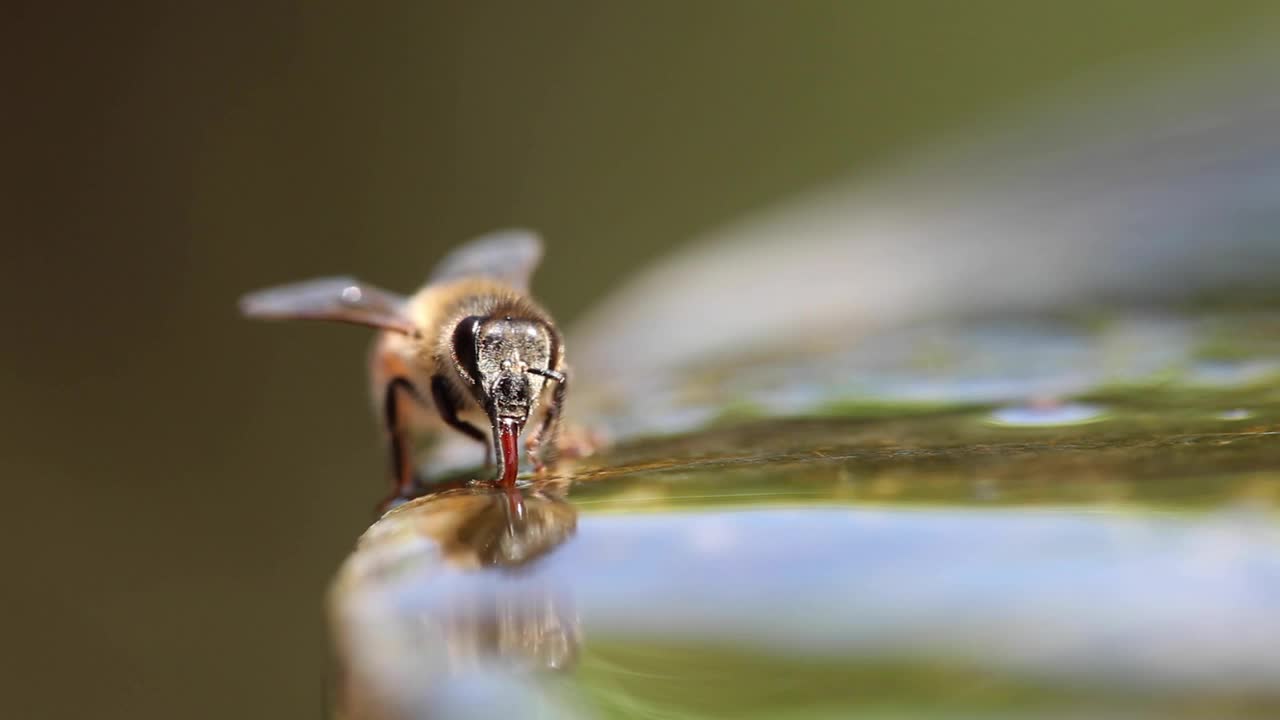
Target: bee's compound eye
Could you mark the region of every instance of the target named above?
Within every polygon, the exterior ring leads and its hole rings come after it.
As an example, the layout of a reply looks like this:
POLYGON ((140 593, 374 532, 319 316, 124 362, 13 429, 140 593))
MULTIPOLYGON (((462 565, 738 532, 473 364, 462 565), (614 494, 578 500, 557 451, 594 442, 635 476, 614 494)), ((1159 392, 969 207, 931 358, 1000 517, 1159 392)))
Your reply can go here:
POLYGON ((470 316, 463 319, 455 328, 452 338, 452 353, 462 375, 473 384, 478 383, 480 376, 477 354, 477 332, 484 318, 477 316, 470 316))

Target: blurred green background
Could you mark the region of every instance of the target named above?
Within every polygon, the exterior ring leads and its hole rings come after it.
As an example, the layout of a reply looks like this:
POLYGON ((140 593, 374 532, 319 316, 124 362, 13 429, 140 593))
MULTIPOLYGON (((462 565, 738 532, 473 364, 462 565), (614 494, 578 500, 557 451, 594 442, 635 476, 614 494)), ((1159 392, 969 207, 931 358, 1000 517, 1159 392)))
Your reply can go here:
POLYGON ((1095 68, 1146 56, 1175 58, 1218 41, 1215 34, 1270 13, 1271 2, 1005 2, 395 3, 16 4, 4 11, 6 281, 3 288, 8 337, 0 366, 9 563, 4 704, 12 717, 320 717, 329 673, 321 610, 322 591, 384 490, 384 459, 361 377, 367 333, 351 328, 255 325, 237 318, 234 299, 245 290, 313 275, 349 272, 398 291, 416 288, 440 252, 473 234, 512 223, 537 228, 550 242, 538 293, 566 323, 629 272, 692 235, 853 170, 873 170, 920 143, 974 126, 1001 109, 1095 68))

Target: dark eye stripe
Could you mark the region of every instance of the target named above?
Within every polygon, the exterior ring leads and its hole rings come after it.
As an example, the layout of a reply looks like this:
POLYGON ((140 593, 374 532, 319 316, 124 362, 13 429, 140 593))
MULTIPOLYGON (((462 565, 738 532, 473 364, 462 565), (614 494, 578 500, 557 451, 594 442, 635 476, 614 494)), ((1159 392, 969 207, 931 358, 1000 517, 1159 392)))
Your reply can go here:
POLYGON ((455 328, 452 339, 452 349, 455 360, 466 380, 473 384, 477 383, 480 376, 477 355, 477 331, 484 318, 480 316, 469 316, 461 321, 455 328))

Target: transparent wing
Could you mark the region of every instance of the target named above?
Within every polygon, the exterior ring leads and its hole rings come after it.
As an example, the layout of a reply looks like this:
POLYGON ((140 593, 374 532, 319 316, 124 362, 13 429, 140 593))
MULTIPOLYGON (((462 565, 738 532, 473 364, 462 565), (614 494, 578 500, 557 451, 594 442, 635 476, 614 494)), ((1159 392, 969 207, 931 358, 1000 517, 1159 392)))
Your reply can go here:
POLYGON ((240 302, 240 309, 247 317, 272 320, 315 319, 350 323, 407 333, 414 329, 404 313, 405 298, 350 277, 329 277, 269 288, 244 295, 240 302))
POLYGON ((543 245, 539 236, 532 231, 521 229, 507 229, 486 234, 476 238, 449 253, 439 262, 429 278, 429 282, 436 283, 466 277, 491 277, 502 281, 520 290, 528 290, 532 276, 542 257, 543 245))

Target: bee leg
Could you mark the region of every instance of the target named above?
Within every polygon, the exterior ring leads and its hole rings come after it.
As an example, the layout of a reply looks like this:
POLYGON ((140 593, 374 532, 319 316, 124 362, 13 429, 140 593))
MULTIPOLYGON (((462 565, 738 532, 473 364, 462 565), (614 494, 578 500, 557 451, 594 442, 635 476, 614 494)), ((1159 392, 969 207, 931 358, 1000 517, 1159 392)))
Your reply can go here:
POLYGON ((406 434, 401 411, 404 395, 413 400, 419 399, 416 389, 406 378, 398 376, 389 381, 385 390, 384 409, 385 414, 384 421, 388 434, 393 476, 393 488, 391 493, 379 507, 379 511, 385 511, 415 496, 421 489, 413 466, 412 449, 406 434))
POLYGON ((544 422, 534 429, 525 440, 526 451, 535 473, 540 474, 546 470, 546 465, 543 460, 541 455, 542 443, 542 436, 544 432, 545 424, 545 418, 544 422))
POLYGON ((491 463, 491 449, 488 435, 473 424, 458 417, 458 405, 456 394, 450 387, 443 376, 437 375, 432 377, 431 386, 432 396, 436 409, 446 424, 464 434, 480 442, 485 448, 485 467, 489 467, 491 463))
POLYGON ((525 443, 527 452, 536 472, 541 473, 548 466, 554 466, 558 456, 558 446, 560 423, 567 390, 568 378, 567 374, 551 370, 541 370, 536 373, 556 383, 551 400, 544 414, 542 423, 530 434, 525 443))

